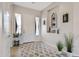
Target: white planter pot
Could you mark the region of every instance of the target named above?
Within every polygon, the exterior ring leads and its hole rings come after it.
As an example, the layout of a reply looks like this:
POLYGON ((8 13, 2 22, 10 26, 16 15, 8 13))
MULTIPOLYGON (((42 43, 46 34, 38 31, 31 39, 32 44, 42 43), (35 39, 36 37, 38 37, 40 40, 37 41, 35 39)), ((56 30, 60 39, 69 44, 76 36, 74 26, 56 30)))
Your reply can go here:
POLYGON ((61 55, 62 51, 58 51, 56 55, 56 57, 61 57, 61 55))
POLYGON ((61 56, 62 57, 68 57, 67 52, 66 51, 62 51, 61 56))
POLYGON ((72 57, 72 53, 65 51, 58 51, 57 54, 58 57, 72 57))
POLYGON ((68 52, 67 51, 68 57, 72 57, 72 53, 68 52))

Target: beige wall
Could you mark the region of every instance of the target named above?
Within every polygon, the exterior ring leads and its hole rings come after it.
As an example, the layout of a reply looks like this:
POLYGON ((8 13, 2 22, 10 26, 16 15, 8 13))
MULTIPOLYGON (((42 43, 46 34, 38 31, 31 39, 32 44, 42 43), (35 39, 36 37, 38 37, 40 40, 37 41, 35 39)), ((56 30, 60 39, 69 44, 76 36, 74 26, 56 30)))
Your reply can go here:
MULTIPOLYGON (((63 41, 64 44, 64 34, 69 34, 69 33, 73 33, 73 3, 53 3, 46 8, 42 11, 42 16, 41 16, 42 18, 47 18, 47 24, 46 25, 49 26, 50 23, 50 20, 48 19, 48 12, 47 12, 50 8, 52 12, 53 10, 56 11, 57 14, 57 24, 60 31, 60 34, 47 33, 47 30, 45 34, 44 33, 42 33, 42 36, 44 40, 43 41, 49 44, 49 45, 54 46, 56 47, 56 44, 58 41, 63 41), (69 14, 69 22, 68 23, 64 23, 62 22, 62 16, 63 14, 68 13, 69 14)), ((42 32, 43 32, 43 31, 42 32)))
POLYGON ((32 41, 36 39, 35 36, 36 38, 35 33, 35 17, 38 16, 40 17, 40 12, 39 11, 28 8, 26 8, 14 5, 13 7, 14 9, 14 13, 20 13, 22 16, 22 34, 24 35, 23 38, 22 40, 21 38, 21 44, 23 42, 24 43, 25 42, 32 41))
POLYGON ((74 18, 73 25, 74 37, 74 49, 73 47, 74 52, 73 50, 75 56, 79 56, 79 3, 74 3, 74 10, 73 8, 74 12, 73 13, 74 17, 73 20, 74 18))

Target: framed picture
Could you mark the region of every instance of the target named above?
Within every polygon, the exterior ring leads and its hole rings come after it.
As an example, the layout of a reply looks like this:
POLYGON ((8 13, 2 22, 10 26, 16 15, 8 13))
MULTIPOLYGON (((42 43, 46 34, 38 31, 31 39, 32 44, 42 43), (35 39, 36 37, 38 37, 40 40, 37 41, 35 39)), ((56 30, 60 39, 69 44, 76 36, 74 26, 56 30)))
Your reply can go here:
POLYGON ((67 23, 69 18, 68 15, 69 17, 68 13, 67 13, 63 15, 63 23, 67 23))

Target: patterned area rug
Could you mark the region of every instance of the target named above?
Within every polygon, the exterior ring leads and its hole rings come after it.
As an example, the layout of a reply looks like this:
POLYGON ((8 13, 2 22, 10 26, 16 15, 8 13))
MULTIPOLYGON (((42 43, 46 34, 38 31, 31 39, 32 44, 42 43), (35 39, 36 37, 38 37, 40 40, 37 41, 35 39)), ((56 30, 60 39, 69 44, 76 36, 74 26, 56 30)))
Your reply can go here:
POLYGON ((33 42, 27 43, 20 45, 18 50, 17 51, 16 56, 19 57, 55 57, 56 55, 56 49, 52 48, 44 43, 40 41, 36 42, 33 42))

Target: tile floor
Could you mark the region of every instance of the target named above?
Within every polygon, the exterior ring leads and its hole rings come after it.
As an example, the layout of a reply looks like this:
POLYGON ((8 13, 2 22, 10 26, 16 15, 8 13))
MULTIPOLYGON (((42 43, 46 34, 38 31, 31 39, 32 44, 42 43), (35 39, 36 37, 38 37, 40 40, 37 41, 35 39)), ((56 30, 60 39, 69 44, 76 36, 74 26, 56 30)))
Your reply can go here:
POLYGON ((14 47, 11 49, 14 49, 10 52, 12 52, 11 55, 13 57, 55 57, 56 55, 56 49, 53 48, 47 45, 41 41, 36 41, 38 42, 33 42, 22 44, 18 47, 14 47))

